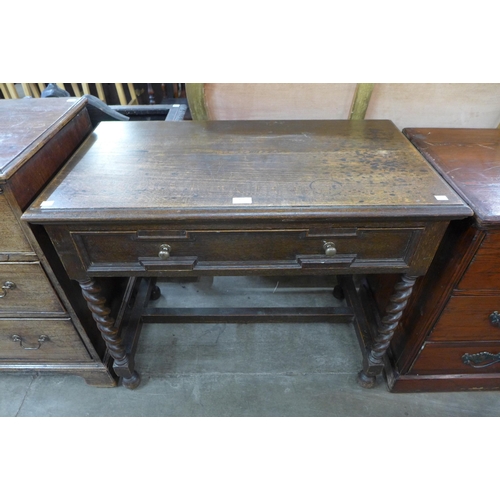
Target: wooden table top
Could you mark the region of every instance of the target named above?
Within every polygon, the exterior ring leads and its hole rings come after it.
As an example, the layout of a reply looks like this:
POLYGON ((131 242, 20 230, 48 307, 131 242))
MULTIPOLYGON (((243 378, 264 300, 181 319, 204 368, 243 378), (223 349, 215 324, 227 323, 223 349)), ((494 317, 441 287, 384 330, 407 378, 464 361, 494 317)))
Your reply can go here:
POLYGON ((209 216, 213 217, 296 216, 338 217, 344 214, 368 218, 386 216, 460 218, 471 215, 472 211, 424 159, 390 121, 273 121, 151 122, 102 122, 23 217, 31 221, 96 220, 160 220, 168 217, 209 216))
POLYGON ((500 223, 500 129, 467 129, 407 128, 404 132, 428 161, 439 171, 471 207, 475 211, 476 219, 482 224, 500 223))
POLYGON ((85 107, 86 99, 66 98, 27 98, 25 99, 10 99, 0 100, 0 180, 7 179, 16 171, 39 149, 79 111, 85 107))

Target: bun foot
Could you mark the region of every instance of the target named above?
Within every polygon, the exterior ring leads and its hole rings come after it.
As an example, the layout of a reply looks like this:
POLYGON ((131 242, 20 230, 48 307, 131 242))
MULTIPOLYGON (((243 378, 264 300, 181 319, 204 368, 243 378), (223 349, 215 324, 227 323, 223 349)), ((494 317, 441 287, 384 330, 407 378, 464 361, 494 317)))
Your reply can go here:
POLYGON ((332 293, 333 293, 334 298, 341 301, 345 299, 345 295, 343 289, 341 285, 336 285, 334 288, 332 293))
POLYGON ((376 377, 374 376, 370 376, 366 375, 362 370, 358 374, 358 378, 357 380, 359 385, 364 388, 369 389, 373 388, 375 386, 376 382, 376 377))
POLYGON ((159 287, 157 286, 155 286, 151 292, 150 296, 150 300, 153 301, 158 300, 161 296, 161 291, 159 287))
POLYGON ((140 385, 141 379, 140 375, 135 371, 134 371, 132 375, 132 376, 126 378, 122 378, 122 385, 128 389, 132 390, 136 388, 140 385))

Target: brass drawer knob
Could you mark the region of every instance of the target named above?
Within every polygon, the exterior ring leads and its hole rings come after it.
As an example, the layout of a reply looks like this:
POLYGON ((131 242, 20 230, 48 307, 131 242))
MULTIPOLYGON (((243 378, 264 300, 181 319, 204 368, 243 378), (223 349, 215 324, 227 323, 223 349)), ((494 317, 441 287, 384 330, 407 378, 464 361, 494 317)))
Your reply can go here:
POLYGON ((171 248, 170 245, 166 244, 162 244, 160 247, 160 252, 159 250, 158 257, 162 260, 168 260, 170 257, 171 248))
POLYGON ((44 342, 50 340, 48 336, 46 335, 40 335, 37 340, 38 344, 37 346, 33 347, 27 347, 23 344, 23 340, 21 336, 17 335, 12 335, 11 340, 14 342, 19 342, 21 348, 25 350, 38 350, 44 342))
POLYGON ((333 242, 327 242, 325 241, 323 245, 323 248, 327 257, 332 257, 336 255, 337 251, 335 246, 333 242))
POLYGON ((12 290, 16 288, 16 284, 15 283, 10 281, 6 281, 2 286, 0 290, 0 298, 2 298, 6 296, 7 292, 7 290, 12 290))

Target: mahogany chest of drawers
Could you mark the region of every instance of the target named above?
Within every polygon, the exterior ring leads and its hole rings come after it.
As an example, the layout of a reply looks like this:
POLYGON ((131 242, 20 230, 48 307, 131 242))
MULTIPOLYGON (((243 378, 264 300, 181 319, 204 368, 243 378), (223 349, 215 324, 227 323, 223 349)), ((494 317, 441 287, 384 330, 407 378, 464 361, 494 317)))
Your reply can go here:
POLYGON ((64 271, 44 232, 37 233, 20 219, 22 213, 93 129, 84 99, 55 98, 51 99, 0 100, 0 371, 43 372, 47 371, 81 375, 90 385, 113 386, 116 382, 105 362, 105 347, 88 311, 64 271))
MULTIPOLYGON (((417 282, 413 296, 393 340, 390 360, 387 364, 389 386, 396 392, 500 389, 500 129, 405 129, 405 134, 422 154, 468 203, 476 215, 464 220, 451 222, 427 274, 417 282)), ((388 287, 385 278, 371 284, 378 301, 383 303, 384 289, 388 287)))

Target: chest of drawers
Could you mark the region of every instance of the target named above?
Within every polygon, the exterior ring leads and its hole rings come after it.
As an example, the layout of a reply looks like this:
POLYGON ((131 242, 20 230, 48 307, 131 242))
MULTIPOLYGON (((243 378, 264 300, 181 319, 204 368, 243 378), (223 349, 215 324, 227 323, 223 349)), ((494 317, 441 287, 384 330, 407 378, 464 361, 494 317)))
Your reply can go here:
POLYGON ((411 302, 413 308, 408 309, 394 338, 389 383, 394 391, 482 390, 500 388, 500 130, 474 129, 406 129, 405 133, 415 146, 467 202, 474 211, 474 216, 461 221, 453 221, 448 228, 427 275, 418 282, 411 302))
POLYGON ((90 385, 115 386, 115 379, 107 367, 105 348, 87 310, 77 296, 46 236, 41 232, 37 235, 20 217, 29 204, 51 179, 92 130, 85 99, 29 99, 0 101, 0 371, 42 372, 47 371, 81 375, 90 385))

